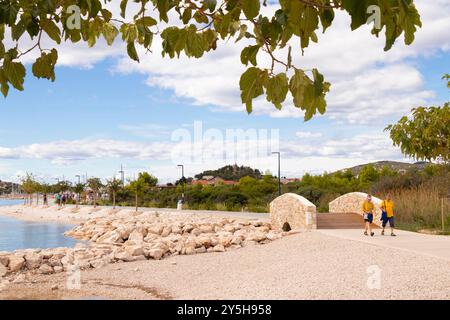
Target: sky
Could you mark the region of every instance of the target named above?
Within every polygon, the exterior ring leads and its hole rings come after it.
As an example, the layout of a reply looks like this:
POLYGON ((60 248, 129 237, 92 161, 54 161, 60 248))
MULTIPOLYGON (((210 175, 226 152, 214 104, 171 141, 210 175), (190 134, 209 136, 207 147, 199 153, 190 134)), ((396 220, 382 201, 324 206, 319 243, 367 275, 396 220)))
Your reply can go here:
MULTIPOLYGON (((117 42, 110 48, 102 41, 89 50, 84 44, 63 43, 59 47, 59 64, 56 70, 56 81, 38 80, 31 75, 30 64, 34 54, 23 57, 28 69, 23 93, 11 89, 8 98, 0 98, 0 180, 19 181, 26 172, 33 173, 40 181, 53 182, 60 178, 76 182, 76 175, 106 178, 118 175, 122 164, 127 179, 133 179, 139 172, 147 171, 158 177, 161 183, 173 181, 181 176, 180 164, 184 164, 185 176, 192 176, 202 171, 230 164, 248 165, 263 171, 277 172, 277 158, 272 152, 281 151, 281 176, 299 177, 308 172, 315 174, 380 160, 415 161, 403 156, 398 148, 393 146, 384 128, 410 112, 415 106, 440 105, 449 100, 449 93, 441 76, 450 72, 450 0, 415 0, 423 22, 412 45, 406 47, 402 36, 389 52, 383 52, 384 38, 370 35, 370 27, 366 26, 352 32, 348 15, 338 13, 332 27, 319 36, 319 43, 308 46, 303 56, 298 49, 293 59, 295 65, 307 69, 316 67, 332 85, 327 98, 327 113, 304 123, 303 112, 292 105, 291 99, 287 99, 280 112, 261 97, 254 102, 253 113, 248 115, 240 101, 239 78, 246 67, 240 64, 239 53, 248 43, 221 42, 217 50, 198 60, 182 57, 174 60, 161 57, 161 41, 156 38, 151 53, 140 52, 141 62, 137 63, 129 59, 122 43, 117 42)), ((270 62, 264 54, 258 54, 258 61, 261 66, 269 66, 270 62)), ((268 14, 275 9, 273 5, 263 9, 268 14)), ((26 48, 31 42, 26 39, 20 44, 26 48)), ((286 52, 280 51, 281 58, 286 52)))

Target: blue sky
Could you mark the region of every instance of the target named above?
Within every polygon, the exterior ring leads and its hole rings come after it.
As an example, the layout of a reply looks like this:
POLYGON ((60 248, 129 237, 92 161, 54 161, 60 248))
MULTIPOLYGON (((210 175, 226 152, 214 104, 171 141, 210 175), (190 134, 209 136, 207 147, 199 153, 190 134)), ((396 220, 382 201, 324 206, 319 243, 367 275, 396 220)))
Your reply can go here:
MULTIPOLYGON (((332 84, 332 91, 328 97, 328 113, 305 123, 301 112, 288 103, 281 113, 277 111, 262 99, 256 101, 253 114, 247 115, 239 100, 238 80, 243 67, 239 65, 239 49, 223 44, 218 51, 201 60, 189 60, 184 57, 176 61, 162 59, 156 49, 152 55, 144 55, 141 63, 137 64, 124 57, 121 44, 110 48, 101 43, 95 50, 95 58, 89 55, 89 49, 77 47, 74 51, 69 44, 60 48, 61 63, 56 72, 56 82, 34 79, 29 69, 24 92, 11 91, 6 99, 0 98, 0 180, 16 180, 26 172, 32 172, 42 180, 50 181, 64 177, 74 182, 76 173, 105 178, 117 174, 121 163, 125 166, 128 178, 132 178, 139 171, 147 170, 159 177, 162 182, 172 181, 180 175, 176 165, 187 160, 175 158, 170 153, 177 143, 172 136, 176 130, 193 133, 195 121, 201 121, 205 133, 209 128, 224 135, 228 129, 279 131, 279 142, 277 146, 283 153, 283 176, 300 176, 305 172, 321 172, 377 160, 412 160, 403 158, 398 149, 393 147, 383 129, 388 124, 394 122, 416 105, 441 103, 448 100, 448 90, 440 77, 450 70, 449 36, 442 32, 436 32, 444 25, 450 28, 450 20, 438 5, 423 9, 424 28, 418 33, 415 45, 407 48, 400 40, 388 55, 382 51, 382 39, 373 39, 366 30, 349 32, 345 16, 336 22, 336 30, 327 34, 302 57, 294 59, 299 65, 317 66, 332 84), (334 43, 336 38, 342 39, 341 43, 334 43)), ((251 156, 238 163, 276 172, 276 159, 268 153, 256 158, 251 156)), ((203 160, 186 164, 186 175, 193 175, 204 169, 210 169, 227 163, 209 157, 207 152, 203 160)), ((239 151, 247 148, 243 140, 234 144, 239 151)), ((229 149, 229 142, 222 142, 219 146, 229 149)), ((203 141, 205 145, 216 146, 215 142, 203 141)), ((440 5, 450 6, 448 1, 440 1, 440 5)), ((265 140, 258 132, 257 140, 265 140)))

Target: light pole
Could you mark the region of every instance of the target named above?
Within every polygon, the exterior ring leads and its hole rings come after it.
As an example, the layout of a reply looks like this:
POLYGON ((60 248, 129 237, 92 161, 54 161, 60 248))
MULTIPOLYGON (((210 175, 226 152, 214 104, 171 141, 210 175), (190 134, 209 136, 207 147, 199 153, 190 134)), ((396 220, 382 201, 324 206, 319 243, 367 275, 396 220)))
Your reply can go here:
POLYGON ((278 156, 278 191, 280 197, 281 195, 281 182, 280 165, 280 152, 272 152, 272 154, 277 154, 278 156))
MULTIPOLYGON (((78 185, 82 184, 81 183, 81 175, 76 175, 76 176, 78 179, 78 185)), ((77 195, 78 199, 77 206, 78 204, 79 203, 81 199, 80 200, 81 196, 79 192, 77 195)), ((80 186, 77 186, 77 190, 78 188, 80 186)))
POLYGON ((121 163, 121 170, 119 172, 121 175, 122 186, 124 189, 124 173, 123 166, 121 163))
POLYGON ((185 188, 184 169, 184 165, 178 165, 178 167, 181 167, 182 171, 182 179, 181 177, 182 183, 182 201, 184 204, 185 188))

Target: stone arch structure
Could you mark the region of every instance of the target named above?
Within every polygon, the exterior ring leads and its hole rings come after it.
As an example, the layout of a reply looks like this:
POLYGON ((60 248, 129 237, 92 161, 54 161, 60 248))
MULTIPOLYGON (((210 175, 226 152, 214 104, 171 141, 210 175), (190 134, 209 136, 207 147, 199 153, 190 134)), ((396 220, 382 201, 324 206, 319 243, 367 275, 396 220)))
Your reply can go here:
POLYGON ((294 230, 299 229, 317 229, 317 223, 316 206, 305 198, 299 195, 292 193, 286 193, 273 200, 270 204, 270 216, 273 227, 287 231, 290 229, 294 230))
MULTIPOLYGON (((367 193, 359 192, 352 192, 343 195, 335 199, 329 203, 329 213, 354 213, 363 214, 362 207, 363 201, 367 198, 367 193)), ((382 200, 376 197, 372 196, 372 201, 375 207, 373 223, 377 225, 381 225, 381 220, 380 222, 381 214, 381 210, 380 208, 382 200)))

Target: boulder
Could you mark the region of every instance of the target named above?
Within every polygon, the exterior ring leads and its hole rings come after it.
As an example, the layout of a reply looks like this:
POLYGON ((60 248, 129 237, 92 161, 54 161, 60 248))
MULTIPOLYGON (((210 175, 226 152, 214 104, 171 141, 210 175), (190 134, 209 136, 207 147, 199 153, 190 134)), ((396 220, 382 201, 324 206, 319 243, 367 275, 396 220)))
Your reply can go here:
POLYGON ((160 249, 152 249, 148 251, 148 256, 156 260, 160 260, 163 256, 164 255, 164 251, 160 249))
POLYGON ((135 244, 141 244, 144 240, 144 235, 142 233, 135 229, 135 230, 131 232, 128 238, 129 243, 130 242, 133 242, 135 244))
POLYGON ((172 231, 172 228, 169 226, 165 226, 162 231, 161 235, 162 237, 166 237, 170 235, 172 231))
POLYGON ((2 264, 0 264, 0 277, 2 277, 6 275, 8 271, 7 267, 2 264))
POLYGON ((118 243, 122 243, 123 241, 123 240, 120 233, 116 231, 108 231, 110 232, 106 232, 105 234, 98 238, 96 242, 99 243, 111 243, 109 244, 118 243))
POLYGON ((143 255, 144 253, 143 247, 139 245, 132 245, 128 246, 125 246, 124 248, 126 252, 132 256, 136 256, 143 255))
POLYGON ((18 271, 24 266, 25 262, 24 258, 22 256, 18 255, 13 255, 9 257, 9 268, 11 272, 16 272, 18 271))
POLYGON ((54 272, 53 268, 50 266, 46 264, 42 264, 39 268, 39 270, 38 268, 39 273, 47 275, 48 274, 50 274, 54 272))
POLYGON ((213 248, 214 253, 215 252, 223 252, 225 251, 225 247, 221 244, 219 244, 217 245, 213 248))
POLYGON ((9 257, 5 255, 1 255, 3 256, 0 256, 0 264, 1 264, 6 267, 8 267, 9 263, 9 257))
POLYGON ((31 252, 26 254, 25 255, 26 266, 28 270, 31 270, 39 268, 43 260, 43 258, 40 254, 31 252))

